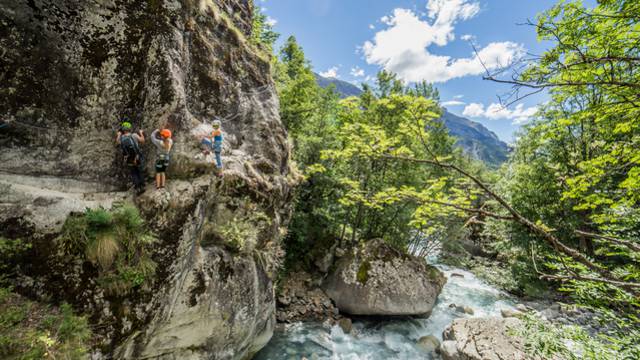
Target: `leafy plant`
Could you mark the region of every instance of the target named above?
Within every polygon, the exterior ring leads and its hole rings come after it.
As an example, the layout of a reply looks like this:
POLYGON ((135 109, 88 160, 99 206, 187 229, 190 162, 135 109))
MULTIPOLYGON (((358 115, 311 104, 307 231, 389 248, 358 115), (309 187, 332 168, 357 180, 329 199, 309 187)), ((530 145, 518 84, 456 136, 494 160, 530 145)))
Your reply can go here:
POLYGON ((261 7, 254 4, 252 0, 251 0, 253 12, 252 29, 251 41, 255 44, 263 46, 268 53, 272 53, 273 46, 280 35, 273 30, 273 24, 269 17, 263 13, 261 7))
POLYGON ((57 241, 61 253, 69 255, 80 255, 99 269, 98 283, 108 294, 119 296, 125 295, 133 289, 152 282, 156 268, 156 264, 151 258, 151 245, 156 241, 152 233, 147 230, 143 219, 135 206, 126 204, 114 207, 111 211, 102 208, 96 209, 88 209, 84 214, 76 216, 70 216, 65 223, 62 232, 57 241))
POLYGON ((625 333, 618 333, 614 336, 605 335, 591 336, 578 326, 570 326, 556 325, 542 320, 530 312, 521 316, 522 326, 510 329, 509 335, 516 336, 522 339, 526 352, 533 357, 546 359, 557 358, 572 360, 584 359, 589 360, 610 360, 638 358, 640 354, 640 347, 637 343, 638 329, 625 333))
POLYGON ((21 256, 31 248, 31 244, 21 239, 7 239, 3 237, 0 237, 0 286, 5 281, 6 277, 10 276, 14 269, 14 265, 19 257, 21 256))
POLYGON ((58 308, 54 308, 30 301, 12 292, 7 288, 0 288, 0 357, 9 359, 32 360, 45 358, 60 359, 81 359, 87 355, 88 347, 88 342, 92 335, 86 318, 75 315, 70 305, 64 303, 58 308))

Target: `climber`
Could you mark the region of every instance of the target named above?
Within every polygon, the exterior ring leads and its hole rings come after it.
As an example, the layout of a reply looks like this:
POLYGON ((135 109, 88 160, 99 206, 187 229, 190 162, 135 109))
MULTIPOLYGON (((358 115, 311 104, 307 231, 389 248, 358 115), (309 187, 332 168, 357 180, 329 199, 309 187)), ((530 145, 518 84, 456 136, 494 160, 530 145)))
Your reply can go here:
POLYGON ((165 173, 170 161, 170 153, 173 143, 171 131, 165 128, 161 130, 159 129, 154 130, 151 135, 151 141, 156 147, 158 156, 155 165, 156 174, 155 177, 157 190, 165 187, 166 179, 166 175, 165 173))
POLYGON ((222 170, 223 166, 221 156, 223 141, 223 135, 220 120, 214 120, 212 124, 213 130, 209 137, 204 137, 202 140, 202 144, 206 147, 205 154, 208 154, 210 148, 214 151, 217 171, 217 176, 222 176, 222 170))
POLYGON ((140 130, 136 133, 132 133, 132 127, 131 123, 125 121, 121 123, 121 128, 117 135, 116 142, 120 147, 122 151, 125 165, 129 168, 132 181, 134 185, 137 195, 143 194, 144 190, 145 182, 143 173, 144 159, 143 155, 140 149, 140 145, 145 143, 144 131, 140 130))

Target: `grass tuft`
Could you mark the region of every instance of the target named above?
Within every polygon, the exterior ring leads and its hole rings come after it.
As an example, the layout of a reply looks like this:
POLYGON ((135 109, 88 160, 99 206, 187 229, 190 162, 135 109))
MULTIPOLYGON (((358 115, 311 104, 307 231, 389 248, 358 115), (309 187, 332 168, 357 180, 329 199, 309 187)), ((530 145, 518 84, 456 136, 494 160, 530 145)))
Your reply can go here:
POLYGON ((117 239, 114 236, 112 232, 101 232, 95 236, 95 239, 88 244, 85 252, 87 259, 95 265, 99 265, 104 270, 108 270, 113 264, 120 250, 120 246, 117 239))
POLYGON ((103 208, 95 209, 87 209, 83 214, 70 216, 65 223, 63 230, 57 241, 59 249, 62 255, 81 256, 98 268, 99 272, 97 282, 110 296, 123 296, 129 294, 133 289, 152 282, 156 271, 156 264, 151 258, 151 246, 156 240, 155 236, 146 228, 145 222, 136 207, 130 204, 116 206, 109 211, 103 208))

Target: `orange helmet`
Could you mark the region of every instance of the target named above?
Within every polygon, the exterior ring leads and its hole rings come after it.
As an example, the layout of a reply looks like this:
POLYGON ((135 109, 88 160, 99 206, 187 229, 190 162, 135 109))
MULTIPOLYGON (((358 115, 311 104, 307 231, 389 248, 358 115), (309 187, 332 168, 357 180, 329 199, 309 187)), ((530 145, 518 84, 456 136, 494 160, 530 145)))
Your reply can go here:
POLYGON ((170 130, 168 129, 164 129, 160 131, 160 136, 165 139, 171 138, 172 134, 170 130))

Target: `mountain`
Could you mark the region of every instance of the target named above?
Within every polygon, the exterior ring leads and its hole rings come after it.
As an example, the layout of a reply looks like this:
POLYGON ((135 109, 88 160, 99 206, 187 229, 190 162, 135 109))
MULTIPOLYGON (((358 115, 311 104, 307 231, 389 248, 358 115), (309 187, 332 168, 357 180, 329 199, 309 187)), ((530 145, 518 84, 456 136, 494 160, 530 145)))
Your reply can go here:
POLYGON ((498 166, 507 160, 509 149, 508 145, 499 139, 496 134, 489 130, 481 124, 453 114, 444 109, 444 113, 442 119, 449 130, 450 134, 458 139, 457 144, 468 154, 490 165, 498 166))
POLYGON ((334 78, 330 78, 324 77, 314 72, 318 85, 324 88, 328 87, 332 84, 336 86, 336 90, 343 99, 350 96, 358 96, 363 92, 359 87, 348 82, 344 81, 334 78))
MULTIPOLYGON (((468 154, 492 166, 498 166, 507 160, 509 149, 506 143, 500 140, 497 135, 489 130, 481 124, 453 114, 444 109, 444 113, 442 119, 449 130, 450 134, 458 139, 457 144, 468 154)), ((332 78, 327 78, 315 73, 318 84, 323 88, 328 86, 334 84, 338 93, 344 98, 351 96, 358 96, 363 92, 360 88, 348 82, 332 78)))

